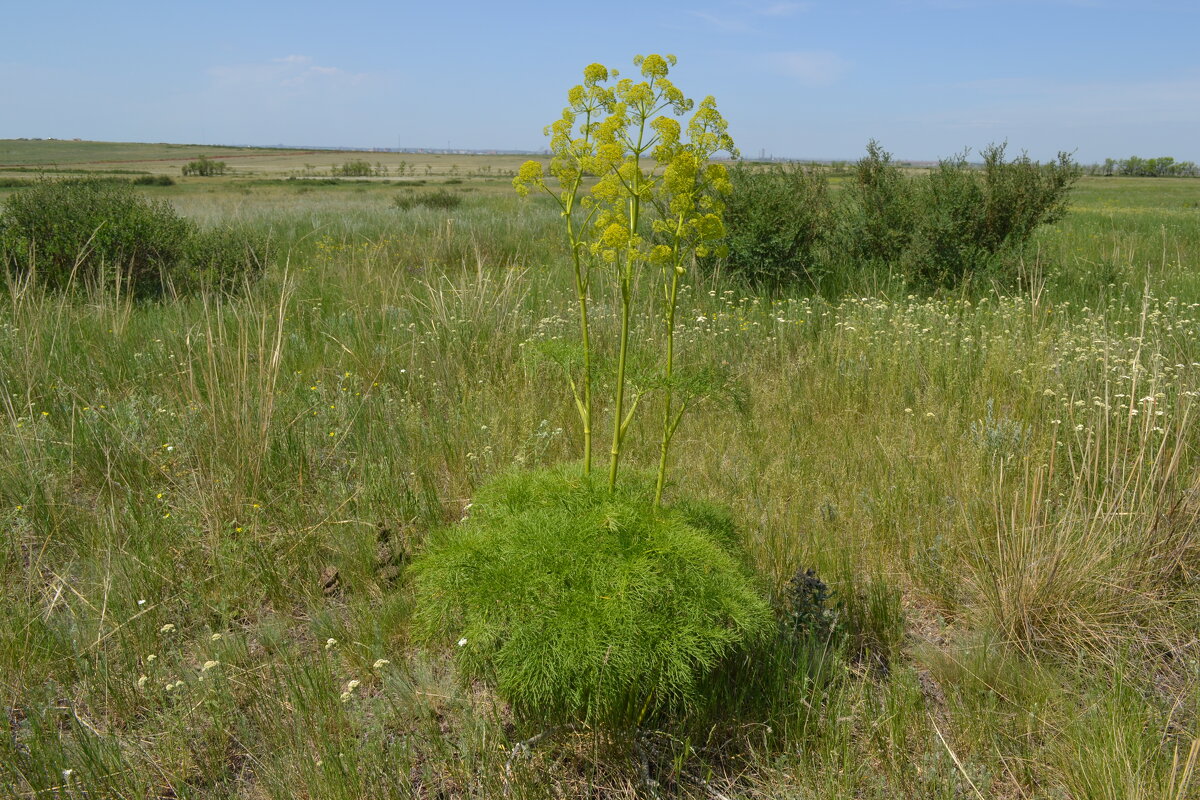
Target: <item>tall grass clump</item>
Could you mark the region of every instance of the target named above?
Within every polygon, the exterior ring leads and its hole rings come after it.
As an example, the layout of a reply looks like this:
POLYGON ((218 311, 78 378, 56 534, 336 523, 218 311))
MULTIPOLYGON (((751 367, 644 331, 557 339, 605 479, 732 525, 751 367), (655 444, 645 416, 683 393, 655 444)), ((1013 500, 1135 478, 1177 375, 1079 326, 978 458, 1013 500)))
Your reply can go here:
POLYGON ((9 196, 0 210, 0 259, 17 280, 35 280, 54 291, 75 287, 118 284, 140 298, 209 287, 233 289, 260 278, 270 253, 266 238, 249 230, 202 230, 183 217, 167 202, 144 199, 128 182, 99 179, 45 181, 9 196))

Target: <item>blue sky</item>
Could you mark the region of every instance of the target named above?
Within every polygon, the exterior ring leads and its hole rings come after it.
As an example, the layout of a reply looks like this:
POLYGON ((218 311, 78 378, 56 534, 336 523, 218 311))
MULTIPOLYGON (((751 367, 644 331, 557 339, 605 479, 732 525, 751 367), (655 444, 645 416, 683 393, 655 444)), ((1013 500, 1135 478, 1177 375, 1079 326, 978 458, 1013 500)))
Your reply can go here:
POLYGON ((0 0, 4 31, 0 61, 0 138, 41 137, 204 143, 540 149, 544 125, 554 119, 585 64, 598 61, 631 72, 635 53, 674 53, 680 61, 672 76, 689 97, 715 96, 742 151, 807 158, 856 158, 872 137, 899 158, 926 160, 1001 141, 1040 160, 1066 149, 1085 162, 1138 154, 1200 161, 1200 0, 811 0, 705 0, 577 3, 435 2, 102 2, 0 0))

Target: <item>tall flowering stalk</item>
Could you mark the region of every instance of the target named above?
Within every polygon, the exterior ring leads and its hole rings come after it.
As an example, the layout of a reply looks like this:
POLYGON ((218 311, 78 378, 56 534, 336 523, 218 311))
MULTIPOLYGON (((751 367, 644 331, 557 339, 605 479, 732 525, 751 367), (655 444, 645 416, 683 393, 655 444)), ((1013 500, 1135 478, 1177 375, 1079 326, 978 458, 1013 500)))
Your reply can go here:
POLYGON ((687 126, 687 142, 677 117, 687 114, 695 105, 667 78, 676 58, 653 55, 633 59, 643 80, 621 79, 609 90, 600 84, 619 75, 595 63, 586 69, 584 84, 573 88, 561 119, 548 128, 553 156, 550 171, 558 180, 558 193, 548 188, 540 163, 526 162, 513 184, 523 195, 536 186, 557 198, 563 211, 574 262, 585 357, 583 392, 572 386, 584 425, 586 469, 591 469, 591 365, 586 313, 591 259, 608 266, 615 279, 621 303, 621 322, 613 403, 613 427, 608 476, 609 488, 615 487, 624 439, 641 395, 637 392, 627 406, 626 387, 631 313, 638 276, 649 267, 658 267, 662 280, 666 340, 662 378, 665 396, 656 497, 660 503, 665 479, 669 447, 688 401, 675 408, 675 317, 680 283, 694 257, 706 255, 724 235, 720 197, 731 189, 723 166, 708 162, 717 152, 737 153, 712 97, 705 98, 687 126), (598 176, 587 197, 578 198, 586 174, 598 176))
POLYGON ((727 131, 727 123, 717 110, 714 98, 708 95, 688 124, 688 143, 680 143, 678 122, 666 118, 660 128, 661 141, 654 153, 655 160, 662 169, 662 184, 654 199, 659 214, 652 227, 669 244, 657 244, 651 252, 651 262, 662 268, 666 338, 663 384, 665 394, 655 495, 655 502, 660 503, 664 489, 669 447, 691 398, 685 396, 677 410, 673 407, 675 396, 674 347, 675 320, 680 284, 694 258, 708 256, 725 236, 722 214, 724 207, 721 197, 733 191, 725 166, 708 162, 714 154, 723 151, 736 156, 737 151, 727 131))
POLYGON ((588 310, 592 256, 590 247, 591 223, 595 213, 594 205, 581 201, 580 192, 586 175, 595 169, 595 132, 599 115, 612 106, 612 91, 600 85, 609 79, 610 73, 602 64, 591 64, 584 70, 584 84, 573 86, 568 93, 568 103, 559 119, 544 130, 551 138, 550 174, 559 182, 557 192, 547 185, 542 165, 534 161, 525 162, 513 182, 518 193, 525 197, 533 187, 544 191, 558 203, 565 221, 565 230, 574 269, 574 281, 578 306, 583 357, 582 373, 578 381, 568 372, 568 378, 582 425, 585 474, 590 474, 592 462, 592 365, 588 310))

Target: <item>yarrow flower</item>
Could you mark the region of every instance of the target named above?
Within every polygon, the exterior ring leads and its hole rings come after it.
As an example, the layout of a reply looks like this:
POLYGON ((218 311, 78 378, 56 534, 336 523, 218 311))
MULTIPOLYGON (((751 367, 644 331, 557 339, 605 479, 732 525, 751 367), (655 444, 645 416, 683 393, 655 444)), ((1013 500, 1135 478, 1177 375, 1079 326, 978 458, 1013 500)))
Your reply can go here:
POLYGON ((348 702, 351 698, 354 692, 360 684, 360 680, 352 680, 347 683, 346 688, 341 694, 340 698, 342 702, 348 702))

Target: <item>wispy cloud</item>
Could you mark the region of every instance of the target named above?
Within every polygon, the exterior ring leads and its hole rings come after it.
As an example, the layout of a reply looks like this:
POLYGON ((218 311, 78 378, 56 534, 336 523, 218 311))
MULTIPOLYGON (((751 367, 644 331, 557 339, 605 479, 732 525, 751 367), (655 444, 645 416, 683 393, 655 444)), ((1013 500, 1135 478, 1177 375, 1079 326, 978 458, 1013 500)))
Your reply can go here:
POLYGON ((1060 6, 1090 9, 1116 8, 1112 0, 902 0, 901 5, 909 7, 924 7, 937 9, 960 10, 994 8, 1003 8, 1017 6, 1024 6, 1030 8, 1060 6))
POLYGON ((744 19, 715 13, 707 11, 694 10, 689 13, 705 23, 710 27, 723 33, 744 33, 752 30, 751 25, 744 19))
POLYGON ((759 6, 754 9, 754 13, 760 16, 773 17, 781 17, 790 16, 810 8, 813 4, 805 2, 776 2, 765 6, 759 6))
POLYGON ((726 33, 741 33, 758 32, 755 23, 767 18, 778 19, 793 16, 810 8, 812 4, 808 2, 779 1, 766 3, 758 2, 738 2, 733 7, 723 11, 701 10, 692 10, 690 14, 716 30, 726 33))
POLYGON ((361 84, 369 77, 364 73, 353 73, 337 67, 314 64, 312 57, 301 55, 289 55, 266 62, 216 66, 208 70, 209 75, 219 84, 229 87, 254 88, 276 88, 299 89, 315 84, 350 86, 361 84))
MULTIPOLYGON (((950 88, 971 91, 975 96, 974 107, 990 109, 989 116, 994 116, 997 110, 1004 110, 1009 117, 1023 118, 1032 117, 1072 119, 1082 124, 1106 124, 1134 119, 1142 123, 1190 121, 1200 123, 1200 72, 1153 80, 1078 82, 1025 78, 1015 79, 999 78, 955 83, 950 88)), ((962 119, 971 118, 971 111, 957 112, 962 119)))
MULTIPOLYGON (((918 110, 893 118, 894 128, 920 134, 922 144, 944 154, 963 144, 1008 140, 1016 147, 1042 147, 1042 157, 1049 157, 1057 149, 1076 150, 1079 160, 1090 161, 1140 151, 1195 160, 1197 155, 1194 139, 1182 132, 1200 130, 1200 71, 1154 79, 1110 81, 1069 81, 1029 78, 996 78, 924 87, 925 94, 948 98, 944 107, 923 112, 918 110)), ((916 143, 909 145, 910 152, 920 152, 916 143)))
POLYGON ((832 51, 791 51, 771 53, 766 56, 767 65, 770 71, 810 86, 822 86, 834 83, 849 69, 850 63, 832 51))

